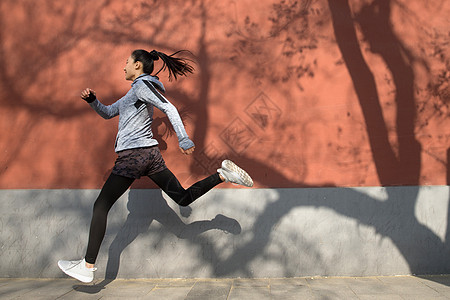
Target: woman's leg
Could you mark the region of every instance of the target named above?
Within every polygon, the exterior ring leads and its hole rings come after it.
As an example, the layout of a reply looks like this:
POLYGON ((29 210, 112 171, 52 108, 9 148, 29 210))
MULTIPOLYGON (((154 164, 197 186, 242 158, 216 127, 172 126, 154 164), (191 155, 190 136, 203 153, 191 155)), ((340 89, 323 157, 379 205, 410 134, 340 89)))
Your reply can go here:
POLYGON ((187 206, 203 195, 210 190, 219 184, 223 182, 218 173, 216 173, 196 183, 187 189, 183 188, 176 177, 169 169, 165 169, 165 170, 149 176, 168 196, 181 206, 187 206))
POLYGON ((105 234, 107 222, 107 216, 109 211, 113 205, 124 192, 130 187, 134 180, 135 179, 112 174, 111 174, 105 183, 93 207, 93 214, 90 227, 89 240, 85 259, 88 264, 94 264, 96 260, 101 244, 105 234))

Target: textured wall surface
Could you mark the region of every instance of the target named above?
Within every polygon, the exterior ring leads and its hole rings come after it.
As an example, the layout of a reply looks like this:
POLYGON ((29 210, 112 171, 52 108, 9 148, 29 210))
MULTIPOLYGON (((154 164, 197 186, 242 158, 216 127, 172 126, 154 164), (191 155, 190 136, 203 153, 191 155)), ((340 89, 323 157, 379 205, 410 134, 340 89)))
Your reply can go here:
POLYGON ((449 272, 448 186, 450 182, 450 47, 450 2, 445 0, 226 0, 172 1, 72 0, 1 0, 0 9, 0 276, 47 277, 62 276, 55 266, 57 259, 80 258, 84 254, 92 205, 117 157, 113 151, 118 119, 102 120, 79 96, 82 89, 90 86, 104 104, 112 104, 131 88, 123 74, 126 59, 135 48, 154 49, 170 54, 183 48, 192 52, 186 56, 194 61, 195 73, 170 83, 165 72, 158 74, 167 88, 167 98, 177 106, 197 150, 188 158, 179 152, 177 141, 167 117, 156 109, 153 130, 167 164, 185 187, 216 171, 223 157, 230 158, 246 169, 255 180, 255 189, 242 189, 225 183, 186 210, 167 204, 149 179, 138 180, 111 212, 108 230, 99 263, 99 275, 127 277, 189 277, 411 274, 449 272))
MULTIPOLYGON (((124 95, 131 86, 124 78, 123 67, 132 50, 137 48, 156 49, 169 53, 182 49, 190 49, 195 65, 195 74, 171 83, 164 72, 159 75, 168 89, 167 96, 180 110, 189 134, 197 146, 194 155, 188 158, 179 154, 176 138, 163 114, 156 115, 153 128, 169 165, 185 185, 214 171, 223 157, 230 157, 244 166, 255 177, 256 187, 280 188, 341 186, 446 185, 447 181, 447 154, 450 144, 448 109, 450 91, 448 87, 450 59, 449 47, 450 5, 448 1, 396 0, 317 0, 289 1, 257 0, 223 1, 139 1, 130 3, 119 0, 103 1, 3 0, 0 6, 0 128, 0 189, 100 188, 114 162, 113 149, 118 119, 104 121, 79 97, 81 89, 92 87, 103 102, 112 103, 124 95)), ((136 188, 151 188, 148 182, 138 182, 136 188)))
MULTIPOLYGON (((165 201, 158 190, 131 190, 120 199, 110 213, 107 233, 99 256, 97 277, 122 278, 170 278, 187 277, 191 278, 240 277, 278 277, 328 275, 362 276, 366 275, 437 274, 450 272, 447 214, 449 198, 449 187, 426 187, 283 189, 217 189, 197 201, 189 208, 180 208, 171 201, 165 201)), ((0 277, 64 277, 56 265, 57 259, 80 259, 85 253, 92 202, 98 190, 35 190, 23 191, 1 191, 0 238, 1 242, 0 277)))

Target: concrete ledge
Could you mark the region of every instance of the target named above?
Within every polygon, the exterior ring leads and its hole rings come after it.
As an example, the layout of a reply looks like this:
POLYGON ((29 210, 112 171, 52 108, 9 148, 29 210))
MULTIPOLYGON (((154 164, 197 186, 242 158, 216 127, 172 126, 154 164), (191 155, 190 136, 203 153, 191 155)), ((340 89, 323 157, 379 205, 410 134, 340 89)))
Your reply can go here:
MULTIPOLYGON (((99 256, 97 277, 120 278, 249 278, 270 277, 407 275, 412 274, 450 274, 450 248, 448 236, 448 210, 449 190, 447 186, 426 187, 277 189, 216 189, 186 208, 180 208, 170 200, 166 201, 159 190, 130 190, 118 201, 109 214, 107 233, 99 256)), ((0 195, 0 237, 2 254, 0 258, 0 277, 27 277, 46 278, 65 277, 56 266, 57 259, 78 259, 84 256, 92 207, 99 190, 1 190, 0 195)))

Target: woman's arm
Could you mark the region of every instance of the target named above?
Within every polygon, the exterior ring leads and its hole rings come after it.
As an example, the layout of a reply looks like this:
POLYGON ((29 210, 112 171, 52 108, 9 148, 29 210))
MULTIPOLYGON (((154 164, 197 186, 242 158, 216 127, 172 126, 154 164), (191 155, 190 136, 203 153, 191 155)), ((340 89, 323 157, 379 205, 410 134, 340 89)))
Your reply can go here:
POLYGON ((138 81, 135 85, 135 89, 136 95, 139 100, 152 104, 166 114, 174 129, 178 138, 179 144, 181 151, 185 154, 191 154, 195 146, 193 142, 190 139, 186 131, 180 116, 175 106, 168 101, 163 95, 159 93, 153 85, 149 81, 144 80, 138 81))
POLYGON ((117 102, 111 105, 105 106, 107 105, 102 104, 96 97, 96 92, 93 90, 88 88, 84 90, 83 90, 81 94, 81 98, 87 102, 88 102, 91 107, 102 117, 105 119, 109 119, 114 117, 118 115, 119 111, 117 102))

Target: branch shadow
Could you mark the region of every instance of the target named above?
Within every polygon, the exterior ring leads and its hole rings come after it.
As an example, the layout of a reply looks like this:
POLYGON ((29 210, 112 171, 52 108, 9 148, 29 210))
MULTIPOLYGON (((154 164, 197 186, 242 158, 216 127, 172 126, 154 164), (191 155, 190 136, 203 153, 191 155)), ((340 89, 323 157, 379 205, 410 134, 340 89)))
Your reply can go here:
MULTIPOLYGON (((399 212, 398 224, 386 224, 383 218, 371 220, 376 230, 384 236, 390 237, 405 258, 413 274, 429 274, 435 272, 446 273, 450 272, 449 265, 443 263, 449 252, 448 245, 448 239, 442 242, 433 232, 419 222, 415 215, 415 208, 418 198, 420 181, 421 159, 421 146, 415 137, 416 109, 414 91, 414 85, 415 77, 413 69, 414 57, 396 36, 390 22, 392 1, 374 1, 370 4, 363 6, 359 14, 353 19, 350 6, 347 0, 328 0, 337 42, 350 75, 365 118, 371 148, 379 179, 382 186, 393 185, 410 185, 415 186, 407 196, 397 195, 388 189, 388 200, 373 206, 374 211, 380 212, 388 208, 399 212), (354 25, 353 20, 359 24, 372 52, 380 55, 391 72, 396 89, 395 100, 397 107, 396 129, 398 148, 396 153, 388 140, 388 132, 383 117, 380 98, 378 94, 374 77, 361 52, 354 25), (389 229, 391 226, 404 227, 403 235, 393 235, 389 229)), ((347 211, 343 213, 364 223, 368 221, 358 215, 351 214, 347 211)), ((330 203, 326 205, 339 212, 342 208, 334 206, 330 203)))

